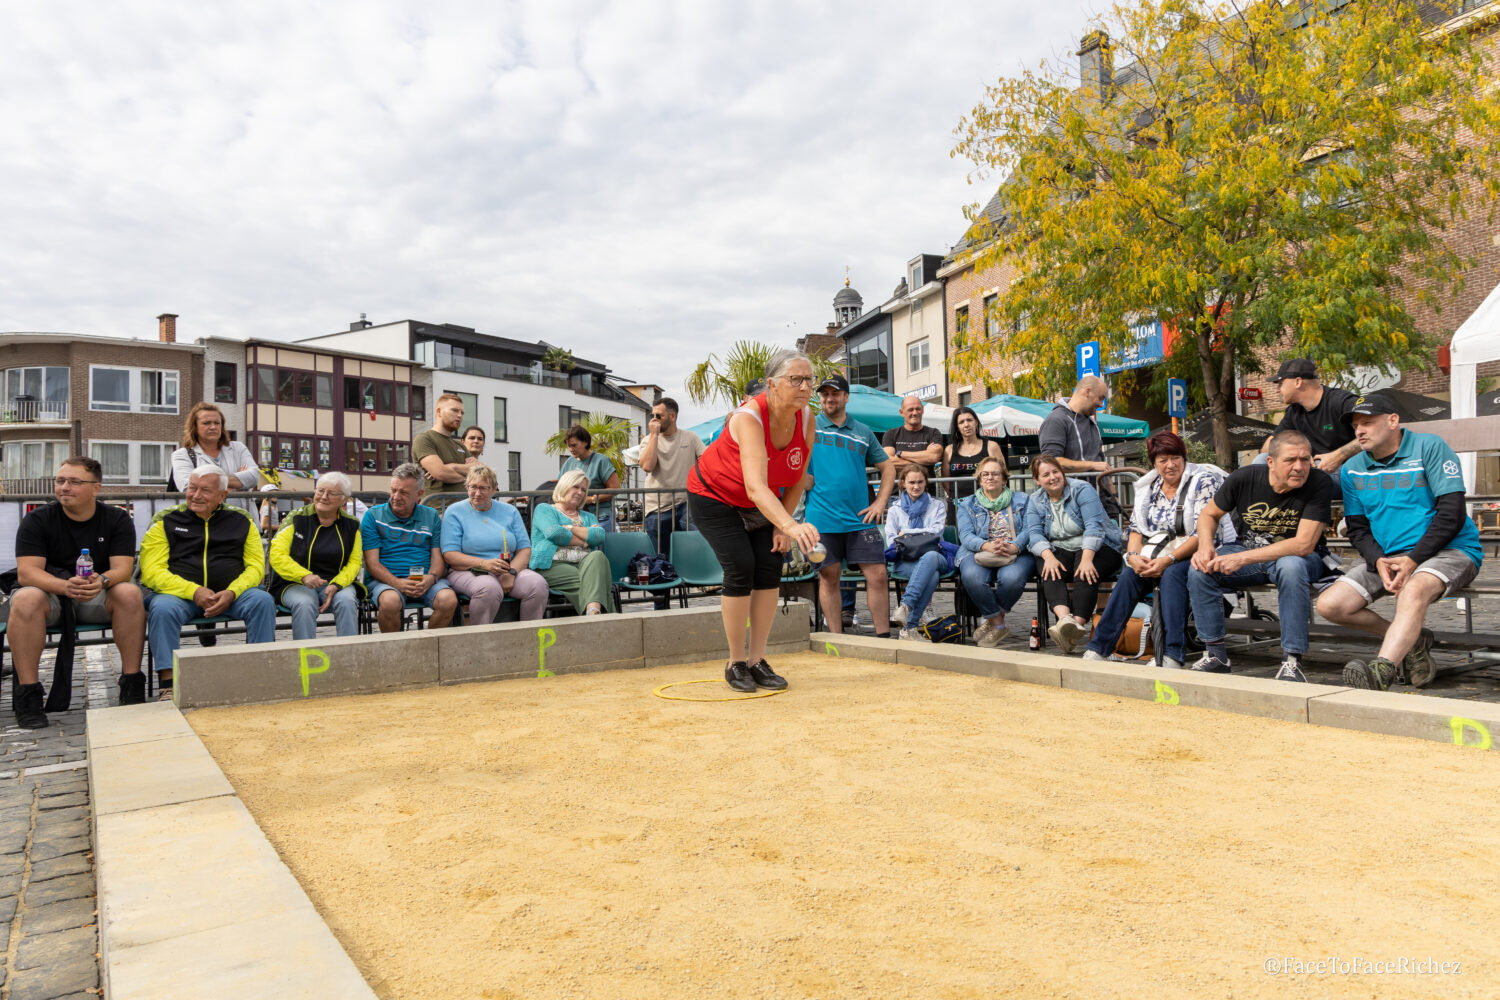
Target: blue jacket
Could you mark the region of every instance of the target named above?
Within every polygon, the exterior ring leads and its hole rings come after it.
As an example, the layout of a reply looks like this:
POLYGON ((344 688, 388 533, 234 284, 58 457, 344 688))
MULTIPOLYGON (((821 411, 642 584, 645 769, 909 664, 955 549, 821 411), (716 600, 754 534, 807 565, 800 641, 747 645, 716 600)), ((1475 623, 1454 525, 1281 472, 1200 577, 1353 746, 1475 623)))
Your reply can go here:
MULTIPOLYGON (((1069 478, 1065 481, 1063 501, 1065 510, 1076 521, 1084 526, 1083 548, 1095 551, 1106 545, 1117 551, 1122 550, 1122 537, 1119 525, 1106 515, 1098 494, 1093 486, 1081 480, 1069 478)), ((1026 522, 1029 539, 1029 550, 1038 557, 1052 548, 1050 535, 1053 519, 1052 507, 1046 494, 1039 489, 1029 499, 1026 511, 1026 522)))
MULTIPOLYGON (((980 505, 976 493, 960 501, 957 505, 957 529, 961 548, 959 563, 973 559, 974 555, 989 539, 990 512, 980 505)), ((1029 505, 1029 496, 1021 490, 1014 490, 1010 506, 1013 513, 1017 535, 1015 543, 1022 553, 1029 552, 1031 537, 1027 512, 1029 505)))
MULTIPOLYGON (((533 516, 531 536, 532 553, 528 563, 529 568, 540 571, 552 567, 557 548, 571 544, 573 523, 552 504, 543 503, 538 505, 533 516)), ((586 509, 579 511, 583 526, 587 528, 587 540, 591 549, 597 549, 603 544, 605 533, 594 514, 586 509)))

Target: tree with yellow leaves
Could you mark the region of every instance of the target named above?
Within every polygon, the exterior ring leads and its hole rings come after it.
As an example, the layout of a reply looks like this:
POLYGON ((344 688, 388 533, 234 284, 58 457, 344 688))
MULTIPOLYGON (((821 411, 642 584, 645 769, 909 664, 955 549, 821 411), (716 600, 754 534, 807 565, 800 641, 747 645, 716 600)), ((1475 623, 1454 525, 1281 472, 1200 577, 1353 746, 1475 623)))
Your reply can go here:
POLYGON ((1435 309, 1468 263, 1441 241, 1443 227, 1474 206, 1496 204, 1500 121, 1494 62, 1482 45, 1493 25, 1463 23, 1428 4, 1357 0, 1210 6, 1193 0, 1144 0, 1114 8, 1084 45, 1080 83, 1064 66, 1048 64, 988 88, 985 101, 960 121, 954 153, 972 160, 977 176, 1001 178, 998 223, 976 212, 968 240, 980 269, 1008 260, 1020 273, 995 306, 1016 334, 1005 341, 959 343, 961 376, 975 373, 994 352, 1029 358, 1049 390, 1072 383, 1075 344, 1099 339, 1107 355, 1128 345, 1131 325, 1157 319, 1179 330, 1171 357, 1154 372, 1160 391, 1167 375, 1189 376, 1213 411, 1218 459, 1231 460, 1226 423, 1235 374, 1260 370, 1251 348, 1291 339, 1293 356, 1313 358, 1327 372, 1359 364, 1424 365, 1431 355, 1399 293, 1407 285, 1435 309))

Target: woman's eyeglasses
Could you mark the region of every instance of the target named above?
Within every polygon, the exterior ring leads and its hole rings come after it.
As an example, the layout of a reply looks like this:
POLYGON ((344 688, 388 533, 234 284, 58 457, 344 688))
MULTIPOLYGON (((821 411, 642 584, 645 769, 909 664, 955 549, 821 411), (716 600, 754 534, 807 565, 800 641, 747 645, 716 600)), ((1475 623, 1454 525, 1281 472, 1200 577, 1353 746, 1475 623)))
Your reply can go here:
POLYGON ((809 375, 805 376, 785 376, 786 380, 791 383, 794 388, 804 388, 809 387, 815 382, 815 376, 809 375))

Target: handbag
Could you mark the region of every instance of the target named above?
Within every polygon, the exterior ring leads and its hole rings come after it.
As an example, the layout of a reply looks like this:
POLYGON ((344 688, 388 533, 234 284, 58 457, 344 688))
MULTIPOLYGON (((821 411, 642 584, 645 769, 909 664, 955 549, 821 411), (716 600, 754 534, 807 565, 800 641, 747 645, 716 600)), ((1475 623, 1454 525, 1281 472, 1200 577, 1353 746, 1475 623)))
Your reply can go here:
MULTIPOLYGON (((1150 617, 1145 618, 1132 617, 1126 622, 1115 645, 1114 654, 1125 659, 1141 659, 1155 654, 1151 638, 1150 617)), ((1093 617, 1093 623, 1096 628, 1102 616, 1096 613, 1093 617)))
POLYGON ((555 552, 552 561, 577 564, 581 562, 589 555, 592 550, 569 546, 561 546, 555 552))
POLYGON ((917 631, 933 643, 961 643, 963 638, 963 627, 956 615, 950 613, 938 616, 918 626, 917 631))
POLYGON ((1187 532, 1184 519, 1186 499, 1194 477, 1181 483, 1177 495, 1173 530, 1164 530, 1151 533, 1144 539, 1141 554, 1148 559, 1156 559, 1173 550, 1193 536, 1187 532))

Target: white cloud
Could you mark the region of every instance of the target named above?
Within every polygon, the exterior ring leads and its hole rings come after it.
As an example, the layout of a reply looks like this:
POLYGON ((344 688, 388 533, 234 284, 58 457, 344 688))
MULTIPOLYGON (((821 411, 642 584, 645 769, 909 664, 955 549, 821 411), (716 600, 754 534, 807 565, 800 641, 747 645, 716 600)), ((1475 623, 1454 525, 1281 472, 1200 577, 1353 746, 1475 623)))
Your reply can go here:
POLYGON ((989 193, 965 184, 965 163, 948 158, 954 125, 992 79, 1069 48, 1084 30, 1083 6, 956 2, 928 5, 640 2, 129 4, 75 8, 43 4, 11 7, 0 52, 0 215, 8 222, 0 256, 0 328, 150 336, 157 312, 180 312, 180 333, 295 338, 339 330, 363 310, 375 321, 414 318, 474 326, 483 332, 560 343, 633 379, 659 382, 680 395, 682 377, 705 354, 744 337, 786 342, 825 325, 846 263, 869 306, 885 299, 911 255, 944 251, 962 232, 961 206, 989 193))

